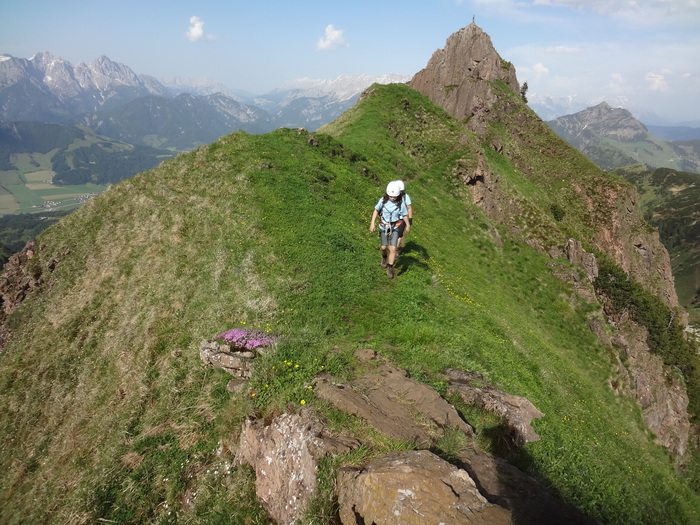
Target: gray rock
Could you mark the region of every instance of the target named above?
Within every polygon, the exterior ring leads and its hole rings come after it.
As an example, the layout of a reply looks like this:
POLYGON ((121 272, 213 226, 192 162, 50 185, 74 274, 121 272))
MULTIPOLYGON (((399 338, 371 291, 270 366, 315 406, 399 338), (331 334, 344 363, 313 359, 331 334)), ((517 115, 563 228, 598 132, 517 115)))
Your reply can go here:
POLYGON ((200 345, 200 358, 205 365, 209 365, 223 370, 235 377, 241 379, 247 379, 251 377, 254 370, 254 359, 251 355, 251 351, 237 351, 232 349, 230 345, 221 343, 214 341, 203 341, 200 345))
POLYGON ((256 493, 265 510, 276 523, 287 525, 298 523, 317 488, 317 462, 321 457, 334 452, 345 452, 359 446, 359 442, 348 436, 332 434, 325 429, 321 422, 315 419, 306 410, 299 414, 283 414, 275 418, 268 424, 261 420, 248 419, 244 422, 234 465, 248 464, 252 466, 256 474, 256 493))
POLYGON ((530 424, 533 419, 545 416, 526 398, 505 393, 486 383, 480 374, 447 368, 444 372, 449 382, 448 393, 457 393, 465 403, 479 407, 503 417, 512 433, 515 444, 521 446, 529 442, 538 441, 539 437, 530 424))
POLYGON ((491 82, 498 80, 505 82, 514 92, 518 93, 520 88, 513 65, 501 59, 493 46, 489 36, 473 23, 449 36, 444 48, 434 52, 426 67, 414 76, 408 85, 427 96, 456 118, 467 122, 470 130, 481 133, 485 131, 489 114, 498 99, 491 82))
POLYGON ((392 452, 362 468, 342 468, 337 478, 340 519, 343 525, 379 524, 386 525, 464 524, 497 525, 511 523, 510 511, 490 503, 481 495, 474 482, 467 472, 456 467, 425 450, 392 452))
POLYGON ((362 360, 376 360, 377 366, 372 371, 348 383, 341 382, 326 374, 319 375, 314 382, 314 390, 317 397, 328 402, 338 409, 362 418, 379 431, 393 438, 412 442, 421 447, 430 447, 441 437, 444 428, 454 428, 469 436, 473 436, 473 428, 463 421, 454 407, 442 398, 433 388, 409 378, 406 373, 380 358, 373 351, 361 350, 356 355, 362 360))

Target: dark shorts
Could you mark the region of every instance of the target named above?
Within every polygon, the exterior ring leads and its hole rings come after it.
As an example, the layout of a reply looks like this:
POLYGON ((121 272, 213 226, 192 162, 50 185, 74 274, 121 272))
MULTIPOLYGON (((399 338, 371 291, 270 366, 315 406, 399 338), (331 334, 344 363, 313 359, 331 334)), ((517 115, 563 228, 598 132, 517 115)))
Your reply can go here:
POLYGON ((404 236, 405 227, 405 223, 403 223, 401 227, 398 228, 398 237, 400 238, 404 236))
POLYGON ((394 228, 389 231, 386 230, 382 227, 380 227, 380 240, 381 246, 397 246, 398 240, 400 236, 399 233, 399 228, 394 228))

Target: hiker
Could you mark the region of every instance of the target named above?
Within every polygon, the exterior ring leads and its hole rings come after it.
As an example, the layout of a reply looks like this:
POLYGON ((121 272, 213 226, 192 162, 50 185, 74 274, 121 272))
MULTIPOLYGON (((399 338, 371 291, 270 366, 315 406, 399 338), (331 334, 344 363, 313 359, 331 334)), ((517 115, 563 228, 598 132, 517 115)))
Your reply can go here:
MULTIPOLYGON (((400 197, 402 202, 406 207, 408 211, 408 221, 409 226, 412 226, 413 211, 411 199, 409 195, 405 191, 405 186, 403 180, 397 180, 396 182, 399 188, 400 192, 400 197)), ((399 230, 399 238, 397 244, 397 256, 398 256, 400 249, 405 246, 405 238, 404 240, 405 227, 401 227, 399 230)))
POLYGON ((371 220, 369 231, 373 233, 376 229, 376 218, 380 217, 380 240, 382 256, 381 266, 386 269, 387 276, 391 279, 394 277, 394 265, 396 258, 396 250, 399 234, 399 228, 405 226, 406 233, 410 232, 410 225, 406 220, 408 217, 408 211, 406 206, 401 199, 399 186, 396 181, 392 181, 387 186, 385 195, 380 198, 374 209, 371 220))

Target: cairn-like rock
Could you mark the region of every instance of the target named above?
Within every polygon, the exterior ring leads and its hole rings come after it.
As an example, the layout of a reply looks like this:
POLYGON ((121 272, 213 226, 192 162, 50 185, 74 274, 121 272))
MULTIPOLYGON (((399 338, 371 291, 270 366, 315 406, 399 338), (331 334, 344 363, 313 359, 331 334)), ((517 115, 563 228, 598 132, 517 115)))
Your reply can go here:
POLYGON ((223 370, 234 377, 226 387, 230 392, 240 392, 247 380, 253 375, 255 359, 266 351, 275 342, 275 338, 257 331, 245 329, 232 329, 200 343, 200 358, 204 364, 223 370))
POLYGON ((243 349, 213 340, 207 340, 200 343, 200 358, 205 365, 209 365, 223 370, 238 379, 248 379, 252 376, 256 354, 254 351, 243 349))

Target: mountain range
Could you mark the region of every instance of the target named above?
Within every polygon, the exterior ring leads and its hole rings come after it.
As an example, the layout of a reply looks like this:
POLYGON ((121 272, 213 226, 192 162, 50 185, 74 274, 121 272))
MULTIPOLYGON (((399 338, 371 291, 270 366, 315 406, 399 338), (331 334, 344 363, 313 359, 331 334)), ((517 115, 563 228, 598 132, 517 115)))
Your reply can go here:
POLYGON ((281 127, 305 127, 311 130, 337 117, 354 102, 362 91, 372 83, 402 82, 409 78, 398 75, 342 77, 331 81, 303 79, 288 83, 265 96, 238 96, 222 86, 206 82, 190 82, 171 77, 169 86, 148 75, 137 75, 127 66, 102 55, 89 64, 74 65, 47 52, 40 52, 27 60, 0 54, 0 121, 37 121, 88 125, 99 132, 108 130, 113 138, 132 141, 142 145, 155 145, 177 150, 191 149, 221 136, 220 131, 231 132, 239 129, 254 133, 262 133, 281 127), (143 113, 143 120, 131 121, 136 113, 143 113), (153 129, 147 127, 151 122, 159 122, 153 129))
POLYGON ((299 79, 261 96, 233 92, 211 81, 190 81, 180 78, 167 79, 163 83, 150 76, 136 74, 127 66, 101 56, 89 64, 73 65, 59 57, 43 51, 26 60, 0 54, 0 214, 75 208, 74 194, 98 194, 109 184, 151 168, 177 152, 191 150, 236 130, 259 134, 282 127, 314 129, 336 118, 356 101, 363 89, 371 84, 408 80, 398 75, 342 77, 334 80, 299 79), (52 136, 57 142, 48 144, 52 136), (64 152, 70 157, 66 164, 64 152))

